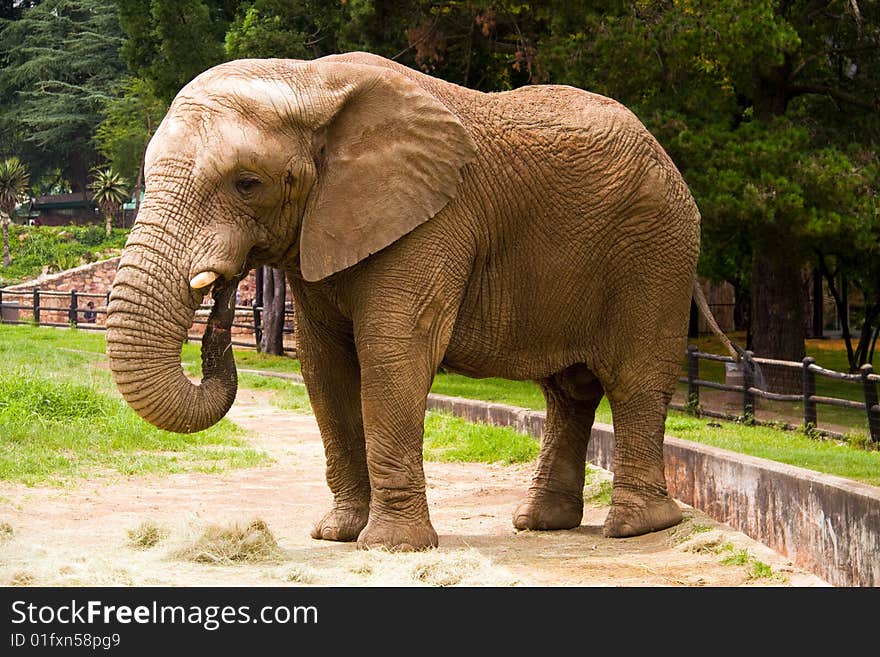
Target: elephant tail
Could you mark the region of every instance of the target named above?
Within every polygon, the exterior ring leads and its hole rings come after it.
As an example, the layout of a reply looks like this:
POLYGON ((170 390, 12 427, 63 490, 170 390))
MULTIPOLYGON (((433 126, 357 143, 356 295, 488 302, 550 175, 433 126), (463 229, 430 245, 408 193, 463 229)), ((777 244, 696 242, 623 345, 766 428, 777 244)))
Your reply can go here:
POLYGON ((736 362, 739 362, 746 351, 731 341, 720 328, 710 309, 704 293, 696 278, 694 278, 693 289, 693 298, 698 308, 705 318, 710 328, 718 337, 731 354, 736 362))

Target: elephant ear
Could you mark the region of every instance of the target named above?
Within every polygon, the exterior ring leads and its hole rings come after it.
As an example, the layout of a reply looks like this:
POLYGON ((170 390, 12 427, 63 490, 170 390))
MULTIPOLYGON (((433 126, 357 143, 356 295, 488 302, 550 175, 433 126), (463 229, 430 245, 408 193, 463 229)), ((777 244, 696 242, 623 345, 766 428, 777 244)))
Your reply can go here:
POLYGON ((308 281, 316 281, 351 266, 392 243, 438 213, 454 196, 462 177, 462 169, 475 155, 476 147, 459 119, 434 97, 398 71, 382 67, 336 62, 311 62, 314 74, 323 82, 317 102, 326 109, 315 133, 318 169, 317 178, 306 205, 300 236, 301 275, 308 281))

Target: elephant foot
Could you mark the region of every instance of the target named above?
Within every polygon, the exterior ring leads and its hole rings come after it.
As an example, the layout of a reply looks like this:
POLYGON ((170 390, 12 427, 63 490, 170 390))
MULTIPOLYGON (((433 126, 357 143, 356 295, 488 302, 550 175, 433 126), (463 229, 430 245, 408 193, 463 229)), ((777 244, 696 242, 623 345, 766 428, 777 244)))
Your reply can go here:
POLYGON ((369 514, 369 504, 354 506, 336 506, 329 512, 316 524, 311 533, 311 537, 315 539, 346 542, 355 541, 368 522, 369 514))
POLYGON ((358 537, 357 548, 362 549, 384 548, 392 552, 409 552, 426 550, 438 546, 438 536, 428 518, 410 523, 393 522, 381 520, 375 520, 371 517, 368 523, 358 537))
POLYGON ((636 536, 668 528, 677 524, 683 519, 683 514, 674 500, 667 496, 644 499, 631 493, 619 495, 623 500, 613 499, 617 497, 612 493, 612 505, 604 524, 603 532, 606 537, 617 538, 636 536))
POLYGON ((540 492, 530 492, 528 498, 518 506, 513 515, 513 523, 515 528, 519 530, 550 530, 571 529, 580 526, 583 515, 583 500, 582 496, 545 491, 540 492))

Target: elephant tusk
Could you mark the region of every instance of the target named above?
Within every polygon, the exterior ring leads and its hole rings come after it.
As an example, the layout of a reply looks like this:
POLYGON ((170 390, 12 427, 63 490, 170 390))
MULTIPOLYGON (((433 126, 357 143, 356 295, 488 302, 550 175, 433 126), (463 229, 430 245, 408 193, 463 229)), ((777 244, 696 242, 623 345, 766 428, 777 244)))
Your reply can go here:
POLYGON ((204 271, 194 276, 190 281, 190 287, 197 290, 208 286, 216 280, 218 276, 217 272, 209 271, 204 271))

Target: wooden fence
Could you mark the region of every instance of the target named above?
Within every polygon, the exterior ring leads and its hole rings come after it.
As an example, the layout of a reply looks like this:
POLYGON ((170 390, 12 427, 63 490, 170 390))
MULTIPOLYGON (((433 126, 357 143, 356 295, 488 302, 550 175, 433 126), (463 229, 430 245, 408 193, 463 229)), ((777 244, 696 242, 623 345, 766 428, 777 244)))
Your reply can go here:
MULTIPOLYGON (((109 292, 103 294, 93 293, 47 291, 36 288, 31 292, 20 292, 0 289, 0 323, 17 324, 30 324, 42 326, 65 327, 92 330, 106 330, 105 321, 109 292), (21 311, 25 311, 29 318, 21 318, 21 311)), ((233 335, 232 345, 259 348, 262 337, 262 316, 264 308, 255 304, 249 306, 237 305, 235 319, 232 325, 233 335)), ((285 325, 282 333, 290 336, 294 334, 293 308, 285 308, 285 325)), ((212 305, 201 305, 192 324, 204 326, 208 323, 205 318, 209 313, 212 305)), ((202 335, 190 333, 187 340, 201 341, 202 335)), ((285 346, 284 352, 295 353, 295 347, 285 346)))
POLYGON ((755 412, 756 398, 785 402, 803 402, 803 425, 805 429, 827 434, 838 435, 829 431, 818 429, 818 405, 827 405, 860 410, 866 413, 871 442, 880 443, 880 408, 877 385, 880 381, 880 375, 874 374, 871 364, 864 364, 858 373, 844 373, 826 369, 817 365, 812 357, 804 358, 802 362, 786 361, 757 357, 750 351, 745 352, 741 361, 737 363, 732 357, 702 352, 694 345, 690 345, 686 353, 687 363, 687 377, 679 377, 679 382, 688 384, 687 404, 678 408, 708 416, 735 419, 746 422, 755 422, 755 412), (798 394, 783 394, 770 392, 756 386, 759 365, 776 366, 800 370, 802 378, 802 392, 798 394), (702 387, 741 394, 742 414, 736 416, 700 408, 700 391, 702 387), (860 384, 863 392, 863 401, 857 401, 816 395, 816 375, 832 379, 860 384), (719 361, 725 363, 736 363, 741 374, 742 384, 722 383, 701 379, 699 375, 699 360, 719 361))
MULTIPOLYGON (((710 416, 755 423, 755 398, 786 402, 803 402, 803 427, 822 433, 838 435, 818 428, 818 405, 827 405, 863 410, 867 416, 871 442, 880 443, 880 407, 877 388, 880 375, 874 374, 871 364, 863 365, 859 373, 851 374, 833 371, 820 367, 809 357, 797 362, 756 357, 747 350, 739 364, 732 357, 702 352, 693 344, 686 351, 687 375, 678 380, 688 385, 685 406, 670 404, 671 407, 710 416), (770 365, 800 369, 803 385, 801 394, 780 394, 767 391, 756 385, 757 365, 770 365), (741 394, 742 411, 739 416, 700 408, 700 387, 741 394), (860 384, 863 390, 863 402, 816 395, 816 375, 860 384), (720 383, 699 378, 699 360, 706 360, 738 365, 743 384, 720 383)), ((109 294, 44 291, 35 288, 32 292, 14 292, 0 289, 0 323, 23 324, 103 330, 109 294), (21 319, 20 311, 27 311, 31 319, 21 319)), ((236 306, 236 318, 232 325, 234 339, 237 328, 239 340, 233 339, 232 345, 261 348, 263 308, 255 303, 251 306, 236 306)), ((193 325, 205 325, 211 305, 201 305, 193 325)), ((285 335, 293 335, 293 308, 285 309, 285 335)), ((201 341, 201 335, 189 334, 188 340, 201 341)), ((296 352, 294 347, 284 347, 285 352, 296 352)))

